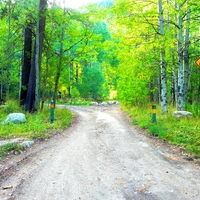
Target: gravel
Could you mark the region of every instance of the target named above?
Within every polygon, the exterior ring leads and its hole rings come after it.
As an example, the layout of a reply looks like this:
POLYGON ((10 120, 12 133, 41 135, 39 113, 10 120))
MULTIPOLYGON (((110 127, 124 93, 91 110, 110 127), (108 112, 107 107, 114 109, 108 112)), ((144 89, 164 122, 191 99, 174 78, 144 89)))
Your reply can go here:
POLYGON ((72 126, 61 134, 54 137, 48 141, 38 145, 36 143, 26 154, 15 157, 0 165, 0 182, 1 188, 0 195, 0 199, 31 200, 130 200, 170 200, 174 199, 179 200, 196 200, 200 199, 200 167, 191 162, 185 160, 177 154, 173 153, 170 149, 157 143, 152 142, 151 138, 143 133, 135 127, 130 125, 130 121, 120 109, 117 105, 100 107, 96 106, 88 107, 62 106, 73 111, 77 116, 76 120, 72 126), (8 170, 10 165, 15 166, 8 170), (2 189, 4 187, 9 189, 2 189))

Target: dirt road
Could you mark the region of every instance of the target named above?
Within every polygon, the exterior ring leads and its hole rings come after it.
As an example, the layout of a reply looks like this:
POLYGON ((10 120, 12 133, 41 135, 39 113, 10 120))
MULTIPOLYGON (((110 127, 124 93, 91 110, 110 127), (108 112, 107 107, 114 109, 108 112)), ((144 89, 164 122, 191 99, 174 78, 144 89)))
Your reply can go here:
POLYGON ((69 107, 77 116, 76 123, 62 134, 54 136, 52 139, 42 144, 36 145, 24 154, 11 159, 4 163, 0 163, 1 171, 5 171, 0 180, 1 187, 10 185, 10 189, 0 189, 0 199, 3 200, 13 199, 18 200, 126 200, 195 200, 200 199, 200 168, 187 161, 182 159, 178 154, 173 154, 169 149, 152 142, 150 137, 141 133, 129 123, 128 119, 123 112, 119 110, 118 106, 111 106, 107 107, 69 107))

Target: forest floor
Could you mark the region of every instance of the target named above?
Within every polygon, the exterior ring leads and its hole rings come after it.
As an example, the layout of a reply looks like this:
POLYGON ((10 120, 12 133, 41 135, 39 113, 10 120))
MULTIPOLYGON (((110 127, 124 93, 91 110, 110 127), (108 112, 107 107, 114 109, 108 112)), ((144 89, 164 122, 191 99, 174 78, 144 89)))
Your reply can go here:
POLYGON ((6 161, 0 163, 0 199, 5 200, 99 200, 169 200, 173 199, 180 200, 195 200, 200 199, 200 166, 186 159, 187 158, 182 151, 178 148, 149 135, 136 127, 131 125, 130 119, 122 112, 116 104, 111 106, 96 106, 86 107, 64 106, 76 113, 76 118, 72 126, 62 133, 54 135, 49 141, 40 142, 36 142, 32 148, 21 154, 15 156, 11 155, 7 157, 6 161))

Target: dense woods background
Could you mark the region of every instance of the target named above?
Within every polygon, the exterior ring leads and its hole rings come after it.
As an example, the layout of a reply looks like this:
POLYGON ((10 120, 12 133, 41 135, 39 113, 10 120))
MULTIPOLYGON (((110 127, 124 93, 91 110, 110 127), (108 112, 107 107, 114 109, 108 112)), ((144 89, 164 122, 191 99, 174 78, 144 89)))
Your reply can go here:
POLYGON ((20 104, 26 111, 35 111, 43 108, 44 102, 49 102, 52 98, 55 102, 59 99, 66 101, 70 99, 78 99, 101 100, 115 98, 128 105, 138 105, 151 102, 160 103, 163 113, 167 113, 169 104, 175 105, 179 111, 192 106, 195 107, 194 111, 198 114, 198 106, 200 98, 200 70, 194 62, 200 57, 200 3, 195 0, 125 0, 101 1, 97 4, 92 4, 80 9, 72 9, 61 6, 53 0, 1 0, 0 5, 0 93, 1 104, 11 99, 19 99, 20 104))

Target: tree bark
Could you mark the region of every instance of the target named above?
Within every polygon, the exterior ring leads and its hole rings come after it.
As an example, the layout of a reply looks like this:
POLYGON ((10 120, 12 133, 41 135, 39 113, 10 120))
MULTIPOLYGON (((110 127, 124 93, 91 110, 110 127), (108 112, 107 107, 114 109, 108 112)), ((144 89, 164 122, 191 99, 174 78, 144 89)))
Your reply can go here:
POLYGON ((39 101, 40 97, 39 93, 40 85, 40 71, 41 61, 42 51, 43 41, 45 26, 45 14, 47 6, 47 1, 45 0, 40 0, 39 6, 38 17, 39 15, 36 27, 36 35, 33 55, 31 65, 31 69, 29 77, 28 89, 27 94, 25 109, 26 111, 33 112, 37 111, 39 106, 39 101))
MULTIPOLYGON (((59 55, 59 60, 58 62, 56 75, 55 80, 54 90, 53 99, 55 105, 56 103, 57 96, 59 81, 62 69, 63 59, 63 53, 64 55, 63 48, 63 44, 65 32, 65 26, 63 26, 61 32, 60 42, 59 55)), ((64 7, 64 16, 66 16, 66 10, 64 7)), ((64 6, 65 4, 65 0, 63 2, 64 6)))
POLYGON ((8 100, 9 98, 9 87, 10 83, 9 85, 10 81, 10 71, 11 59, 9 58, 11 53, 11 44, 12 46, 11 41, 11 0, 9 0, 8 3, 8 14, 9 12, 8 17, 8 33, 7 46, 7 50, 6 50, 7 55, 8 59, 7 57, 6 72, 6 83, 5 87, 6 91, 6 98, 4 99, 8 100))
POLYGON ((177 109, 180 110, 184 110, 184 104, 183 83, 184 76, 183 69, 183 18, 182 18, 180 5, 178 5, 179 16, 178 17, 178 27, 179 27, 177 36, 178 44, 178 96, 177 109))
POLYGON ((36 43, 35 47, 36 49, 35 54, 36 52, 35 59, 35 69, 36 75, 35 95, 34 110, 38 110, 39 106, 40 98, 40 76, 41 60, 42 54, 43 40, 44 36, 45 26, 46 19, 45 14, 47 7, 47 0, 40 0, 39 9, 39 19, 37 23, 36 38, 36 43))
POLYGON ((31 64, 32 46, 32 33, 31 24, 30 26, 29 23, 25 29, 24 36, 24 48, 23 59, 21 81, 20 99, 20 105, 23 106, 25 105, 27 93, 29 77, 31 68, 31 64))
POLYGON ((50 52, 50 44, 49 44, 47 49, 46 56, 46 64, 45 75, 43 79, 43 87, 41 97, 42 102, 41 106, 41 110, 43 110, 46 93, 47 85, 47 79, 49 75, 49 66, 50 52))
POLYGON ((184 101, 186 104, 187 100, 187 96, 189 81, 189 48, 190 42, 189 37, 190 27, 189 29, 190 25, 190 9, 188 8, 186 17, 187 22, 187 26, 185 30, 185 34, 184 47, 183 56, 184 60, 183 60, 184 76, 184 82, 183 89, 184 101))
POLYGON ((177 72, 177 65, 175 61, 175 55, 174 57, 175 53, 175 50, 173 49, 171 50, 172 54, 171 52, 172 60, 172 91, 171 96, 172 94, 172 99, 173 105, 176 105, 177 100, 178 88, 177 72))
POLYGON ((31 62, 31 69, 29 77, 28 86, 27 94, 26 99, 25 110, 30 112, 34 112, 36 111, 34 107, 35 99, 35 88, 36 80, 35 63, 35 49, 34 47, 34 51, 33 55, 34 55, 31 62))
POLYGON ((160 55, 160 61, 161 79, 160 97, 160 99, 162 114, 164 114, 168 112, 168 108, 167 93, 167 82, 166 69, 165 54, 165 50, 164 43, 162 38, 164 35, 164 22, 163 11, 163 7, 162 0, 158 0, 158 4, 159 22, 159 33, 161 36, 161 40, 160 55))

